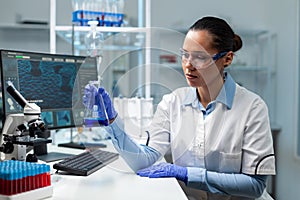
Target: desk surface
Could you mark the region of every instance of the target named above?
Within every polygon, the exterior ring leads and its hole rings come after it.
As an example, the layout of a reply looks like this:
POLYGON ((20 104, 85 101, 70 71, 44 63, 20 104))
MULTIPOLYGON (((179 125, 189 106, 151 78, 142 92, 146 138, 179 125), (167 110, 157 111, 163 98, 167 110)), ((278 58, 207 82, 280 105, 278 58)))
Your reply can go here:
MULTIPOLYGON (((152 179, 145 177, 140 177, 134 173, 132 171, 120 156, 119 159, 88 176, 61 175, 54 172, 56 171, 51 167, 51 176, 53 188, 53 196, 47 199, 64 200, 74 200, 78 199, 82 200, 97 199, 108 199, 112 200, 129 199, 141 199, 145 200, 168 199, 187 199, 186 196, 175 178, 166 178, 152 179)), ((60 147, 56 147, 51 145, 47 148, 49 152, 54 151, 68 153, 73 153, 77 154, 83 151, 81 150, 60 147)), ((102 150, 115 151, 109 141, 108 147, 102 150)))

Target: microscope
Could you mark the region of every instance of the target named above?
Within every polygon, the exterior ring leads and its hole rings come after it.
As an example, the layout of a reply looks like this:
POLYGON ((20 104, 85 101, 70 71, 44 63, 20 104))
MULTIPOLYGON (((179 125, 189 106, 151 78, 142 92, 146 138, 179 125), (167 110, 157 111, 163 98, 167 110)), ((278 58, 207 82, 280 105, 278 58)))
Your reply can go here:
POLYGON ((2 134, 0 134, 0 160, 17 160, 33 162, 37 162, 37 156, 47 154, 47 143, 51 143, 53 141, 50 139, 46 139, 50 137, 50 131, 46 127, 40 116, 41 112, 41 108, 34 103, 29 103, 15 88, 11 82, 8 82, 7 92, 21 105, 23 109, 23 113, 9 114, 6 118, 2 131, 2 134), (33 154, 26 154, 33 149, 33 154))

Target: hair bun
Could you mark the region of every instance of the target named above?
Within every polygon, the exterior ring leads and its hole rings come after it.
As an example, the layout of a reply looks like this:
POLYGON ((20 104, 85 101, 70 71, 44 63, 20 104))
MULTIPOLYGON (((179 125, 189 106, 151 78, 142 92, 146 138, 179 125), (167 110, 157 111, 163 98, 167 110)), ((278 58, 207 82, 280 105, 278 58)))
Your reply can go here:
POLYGON ((243 44, 242 40, 240 36, 236 34, 234 34, 233 43, 233 52, 235 52, 239 50, 239 48, 240 50, 243 44))

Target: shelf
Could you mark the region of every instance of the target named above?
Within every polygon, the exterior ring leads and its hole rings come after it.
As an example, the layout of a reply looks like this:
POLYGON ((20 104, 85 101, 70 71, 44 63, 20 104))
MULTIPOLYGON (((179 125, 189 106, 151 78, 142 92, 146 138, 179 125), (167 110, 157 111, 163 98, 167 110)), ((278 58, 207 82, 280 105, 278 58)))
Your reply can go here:
MULTIPOLYGON (((97 27, 97 30, 101 32, 117 33, 126 32, 139 33, 143 32, 146 33, 148 29, 144 28, 132 27, 106 27, 102 26, 104 27, 97 27)), ((56 26, 55 29, 55 31, 66 32, 70 32, 71 34, 73 30, 73 26, 56 26)), ((74 26, 74 31, 77 32, 88 32, 90 29, 90 27, 86 26, 74 26)))
POLYGON ((127 70, 125 69, 113 69, 113 72, 118 73, 126 73, 127 70))
POLYGON ((0 29, 3 30, 9 30, 22 29, 22 30, 26 29, 31 30, 49 30, 49 25, 33 24, 2 24, 1 22, 0 27, 0 29))
MULTIPOLYGON (((268 31, 264 30, 255 30, 251 29, 249 30, 243 29, 239 29, 241 30, 236 30, 236 33, 239 35, 243 37, 258 37, 264 35, 268 33, 268 31)), ((173 29, 181 33, 186 34, 188 29, 184 28, 173 27, 173 29)))
POLYGON ((234 72, 232 71, 241 72, 259 72, 268 73, 272 75, 275 74, 275 69, 271 68, 272 67, 260 66, 253 66, 235 65, 231 65, 229 68, 225 69, 226 71, 231 72, 229 71, 234 72))
POLYGON ((240 29, 242 30, 237 30, 236 33, 242 37, 258 37, 264 35, 268 33, 268 31, 264 30, 248 30, 240 29))
MULTIPOLYGON (((144 45, 144 41, 146 32, 146 28, 123 27, 98 27, 97 30, 103 33, 104 37, 104 50, 113 51, 132 51, 141 49, 144 45), (117 34, 129 34, 124 38, 117 38, 117 34), (130 38, 134 41, 125 41, 130 38), (115 38, 109 38, 113 36, 115 38)), ((70 44, 74 44, 74 45, 77 50, 86 50, 84 43, 84 39, 88 31, 90 31, 90 27, 70 26, 58 26, 54 29, 56 30, 56 34, 70 44)))
POLYGON ((182 67, 180 63, 170 63, 164 62, 166 63, 160 63, 161 66, 172 68, 178 70, 182 70, 182 67))
POLYGON ((269 69, 268 67, 262 66, 257 66, 241 65, 232 65, 228 68, 229 72, 231 70, 248 71, 268 71, 269 69))

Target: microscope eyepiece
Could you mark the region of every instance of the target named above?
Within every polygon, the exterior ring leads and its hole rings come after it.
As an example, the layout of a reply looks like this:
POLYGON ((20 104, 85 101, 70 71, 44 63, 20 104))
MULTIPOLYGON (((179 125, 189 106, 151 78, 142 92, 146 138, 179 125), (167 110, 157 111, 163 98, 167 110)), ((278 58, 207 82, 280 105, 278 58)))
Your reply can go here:
POLYGON ((24 108, 27 103, 28 105, 28 103, 24 97, 12 86, 14 85, 10 85, 7 87, 7 91, 22 107, 24 108))

